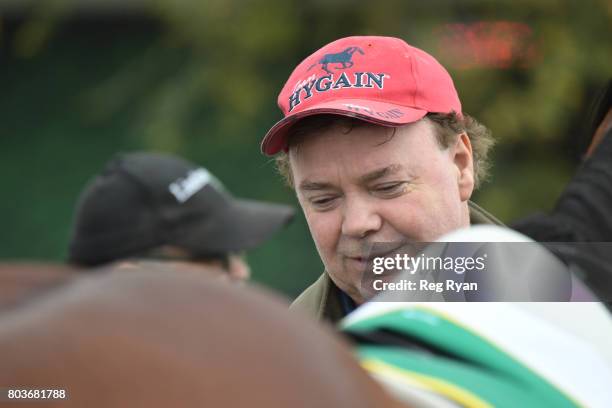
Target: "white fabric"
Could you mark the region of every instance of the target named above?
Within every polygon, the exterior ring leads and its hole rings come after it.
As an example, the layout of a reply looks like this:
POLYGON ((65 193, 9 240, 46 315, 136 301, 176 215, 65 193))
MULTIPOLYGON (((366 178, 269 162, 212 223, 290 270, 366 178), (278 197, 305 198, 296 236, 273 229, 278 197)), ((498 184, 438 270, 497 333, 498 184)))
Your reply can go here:
MULTIPOLYGON (((398 310, 409 310, 416 306, 438 312, 479 334, 565 392, 584 406, 607 408, 612 407, 612 320, 608 311, 598 302, 548 303, 505 303, 501 302, 473 303, 416 302, 412 303, 392 302, 379 302, 375 299, 356 310, 344 320, 346 324, 372 316, 398 310)), ((439 240, 445 242, 531 242, 529 238, 515 231, 495 226, 477 226, 451 233, 439 240)))

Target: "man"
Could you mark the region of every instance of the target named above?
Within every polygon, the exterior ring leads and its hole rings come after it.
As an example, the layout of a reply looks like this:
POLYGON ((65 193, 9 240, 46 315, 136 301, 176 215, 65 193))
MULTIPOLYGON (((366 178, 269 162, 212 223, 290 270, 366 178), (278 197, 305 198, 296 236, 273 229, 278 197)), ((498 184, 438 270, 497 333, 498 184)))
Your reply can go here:
POLYGON ((269 155, 280 153, 279 166, 295 189, 326 272, 294 302, 293 307, 317 317, 337 321, 368 298, 367 290, 360 284, 364 270, 374 256, 384 256, 387 252, 371 250, 379 243, 429 242, 455 229, 478 223, 502 224, 485 211, 469 201, 473 190, 486 175, 488 150, 492 144, 488 131, 472 118, 462 113, 460 101, 449 73, 431 56, 395 37, 349 37, 332 42, 305 59, 293 72, 279 96, 278 103, 285 117, 270 130, 262 142, 262 151, 269 155))
MULTIPOLYGON (((288 206, 233 198, 220 181, 205 169, 179 157, 156 153, 139 152, 117 156, 108 163, 103 171, 86 185, 78 202, 69 250, 69 261, 80 266, 95 266, 123 259, 125 267, 133 266, 135 259, 161 260, 179 270, 202 269, 202 265, 217 267, 209 270, 225 270, 231 280, 247 280, 250 275, 250 269, 241 255, 243 251, 256 247, 291 220, 294 211, 288 206)), ((155 262, 149 262, 148 268, 155 268, 155 262)))

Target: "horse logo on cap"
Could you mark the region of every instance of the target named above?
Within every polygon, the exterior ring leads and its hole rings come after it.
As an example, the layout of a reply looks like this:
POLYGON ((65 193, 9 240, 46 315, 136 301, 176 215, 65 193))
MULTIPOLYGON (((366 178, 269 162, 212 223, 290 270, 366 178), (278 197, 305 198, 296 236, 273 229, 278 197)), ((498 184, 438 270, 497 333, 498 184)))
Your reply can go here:
POLYGON ((340 67, 336 67, 336 69, 345 69, 350 67, 354 65, 352 57, 355 52, 358 52, 364 56, 364 52, 359 47, 351 46, 340 52, 336 53, 325 54, 319 61, 309 67, 308 70, 312 69, 315 65, 321 64, 321 68, 328 73, 331 74, 333 73, 328 68, 328 64, 332 64, 337 63, 343 65, 340 67))

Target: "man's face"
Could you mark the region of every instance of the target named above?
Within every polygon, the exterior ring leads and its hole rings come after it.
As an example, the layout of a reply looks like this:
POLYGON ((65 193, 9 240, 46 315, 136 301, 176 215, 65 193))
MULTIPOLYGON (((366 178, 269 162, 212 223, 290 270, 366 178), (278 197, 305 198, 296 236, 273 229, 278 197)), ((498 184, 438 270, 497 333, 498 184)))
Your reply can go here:
POLYGON ((225 259, 193 260, 172 260, 166 261, 169 267, 173 268, 179 271, 195 271, 206 272, 220 279, 236 282, 244 282, 249 280, 251 274, 250 269, 243 255, 235 254, 228 254, 225 259))
POLYGON ((154 249, 144 256, 131 260, 122 261, 119 268, 135 268, 144 266, 153 269, 161 268, 170 269, 180 272, 194 272, 205 273, 215 278, 236 282, 243 282, 249 280, 251 273, 250 268, 243 253, 229 253, 219 258, 194 258, 189 252, 182 248, 166 245, 154 249))
POLYGON ((467 203, 473 189, 473 175, 471 149, 467 136, 463 135, 447 149, 442 149, 437 142, 432 123, 426 119, 397 129, 393 136, 393 129, 373 125, 359 126, 350 130, 338 125, 305 136, 299 146, 290 148, 289 157, 295 188, 316 246, 327 271, 336 285, 359 303, 368 299, 367 291, 361 288, 362 275, 372 257, 385 255, 370 251, 374 243, 431 242, 446 233, 469 224, 469 213, 467 203))

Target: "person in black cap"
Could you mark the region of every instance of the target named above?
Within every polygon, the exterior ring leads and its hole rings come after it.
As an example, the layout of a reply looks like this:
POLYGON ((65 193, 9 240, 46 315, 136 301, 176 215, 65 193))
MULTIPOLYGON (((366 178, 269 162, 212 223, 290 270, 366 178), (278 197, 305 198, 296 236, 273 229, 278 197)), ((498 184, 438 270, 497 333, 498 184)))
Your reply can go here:
POLYGON ((81 266, 92 267, 120 260, 135 259, 162 259, 184 269, 197 268, 199 263, 222 267, 231 278, 242 280, 249 278, 250 271, 240 253, 259 245, 292 219, 294 212, 290 206, 234 198, 208 170, 176 156, 156 153, 137 152, 117 156, 107 163, 103 171, 92 179, 82 192, 77 205, 69 248, 68 262, 81 266))

